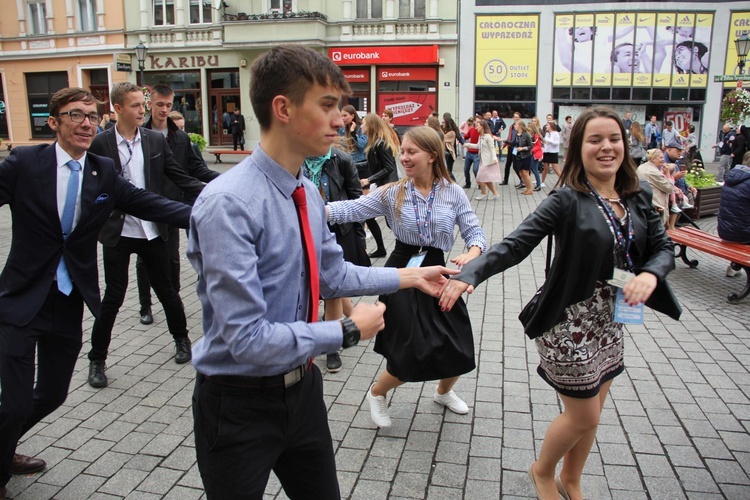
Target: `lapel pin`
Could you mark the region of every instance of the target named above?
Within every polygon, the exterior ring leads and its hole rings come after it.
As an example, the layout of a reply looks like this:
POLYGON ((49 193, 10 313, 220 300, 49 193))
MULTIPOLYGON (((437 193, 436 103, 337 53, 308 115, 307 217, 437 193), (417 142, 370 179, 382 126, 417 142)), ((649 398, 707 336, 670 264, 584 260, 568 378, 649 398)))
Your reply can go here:
POLYGON ((97 171, 93 170, 95 171, 92 171, 92 175, 96 176, 97 175, 97 171))

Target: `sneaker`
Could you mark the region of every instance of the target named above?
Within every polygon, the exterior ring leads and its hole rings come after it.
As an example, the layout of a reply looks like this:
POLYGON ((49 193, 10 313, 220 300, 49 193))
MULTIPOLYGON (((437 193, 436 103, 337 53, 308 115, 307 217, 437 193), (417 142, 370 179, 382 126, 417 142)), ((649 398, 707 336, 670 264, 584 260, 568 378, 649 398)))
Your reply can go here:
POLYGON ((107 378, 105 374, 105 370, 106 366, 105 361, 101 360, 90 361, 89 373, 87 381, 90 386, 96 388, 103 388, 107 386, 108 382, 107 378))
POLYGON ((740 275, 742 271, 740 270, 735 270, 732 266, 732 265, 727 266, 726 275, 728 277, 734 277, 740 275))
POLYGON ((545 183, 543 181, 540 186, 541 188, 545 188, 547 187, 545 183))
POLYGON ((372 389, 375 384, 372 384, 368 390, 367 395, 367 400, 370 407, 371 417, 374 423, 379 427, 384 428, 391 427, 392 424, 391 419, 388 413, 388 405, 385 396, 374 396, 372 393, 372 389))
POLYGON ((477 196, 476 195, 475 200, 482 200, 486 198, 488 196, 485 194, 481 194, 477 196))
POLYGON ((526 186, 522 183, 520 183, 515 186, 516 189, 524 189, 525 187, 526 186))
POLYGON ((365 238, 367 239, 371 239, 372 237, 372 236, 371 232, 367 229, 365 229, 365 238))
POLYGON ((331 373, 335 373, 340 371, 342 366, 342 362, 339 353, 334 353, 332 354, 327 354, 326 359, 326 365, 327 371, 331 373))
POLYGON ((552 167, 550 167, 548 171, 549 174, 553 174, 554 172, 554 168, 552 167))
POLYGON ((695 207, 691 204, 687 202, 683 202, 681 206, 682 209, 691 209, 695 207))
POLYGON ((541 189, 541 186, 538 186, 536 187, 532 190, 536 192, 541 191, 542 187, 541 189))
POLYGON ((672 205, 670 209, 670 212, 673 213, 680 213, 681 211, 681 209, 676 205, 672 205))
POLYGON ((177 364, 184 364, 188 362, 192 359, 191 348, 191 342, 188 337, 175 338, 176 355, 174 359, 177 364))
POLYGON ((439 395, 436 388, 433 398, 435 402, 446 407, 453 412, 459 414, 468 414, 469 409, 465 402, 458 397, 453 390, 450 391, 442 395, 439 395))
POLYGON ((490 195, 488 198, 488 200, 495 200, 499 198, 499 194, 495 194, 497 195, 490 195))

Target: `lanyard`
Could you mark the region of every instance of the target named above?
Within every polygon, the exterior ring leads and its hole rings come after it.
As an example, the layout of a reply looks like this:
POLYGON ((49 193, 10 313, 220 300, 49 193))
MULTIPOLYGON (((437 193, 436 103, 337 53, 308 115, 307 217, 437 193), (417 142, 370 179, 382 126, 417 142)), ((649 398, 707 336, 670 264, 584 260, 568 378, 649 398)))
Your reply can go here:
POLYGON ((126 162, 122 167, 121 174, 126 180, 130 181, 130 175, 127 173, 126 169, 130 163, 133 158, 133 151, 129 141, 127 139, 123 138, 125 144, 129 154, 130 155, 126 162))
POLYGON ((623 234, 620 224, 610 205, 603 199, 592 185, 586 179, 586 184, 596 198, 598 202, 605 212, 614 231, 624 257, 627 270, 634 270, 634 265, 630 253, 630 249, 634 236, 634 227, 631 214, 626 205, 625 209, 628 228, 627 237, 623 234))
POLYGON ((435 181, 428 197, 426 215, 424 223, 424 234, 423 234, 418 208, 418 200, 416 195, 416 191, 413 181, 411 184, 411 192, 417 228, 420 242, 420 246, 426 246, 430 238, 429 223, 433 206, 436 191, 437 181, 435 181))

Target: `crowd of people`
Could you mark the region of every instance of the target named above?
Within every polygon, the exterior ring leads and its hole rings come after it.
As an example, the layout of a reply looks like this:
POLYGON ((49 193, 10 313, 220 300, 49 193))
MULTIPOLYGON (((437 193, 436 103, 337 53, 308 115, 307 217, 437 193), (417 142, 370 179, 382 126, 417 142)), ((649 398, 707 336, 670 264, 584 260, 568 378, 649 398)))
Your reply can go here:
MULTIPOLYGON (((163 305, 178 364, 192 361, 196 371, 193 411, 197 464, 208 499, 261 498, 272 470, 290 498, 340 498, 320 371, 311 359, 324 355, 329 372, 342 369, 340 351, 374 337, 374 350, 385 358, 385 367, 364 394, 375 426, 390 427, 388 394, 403 383, 435 381, 434 402, 461 416, 470 408, 454 389, 459 377, 475 369, 474 336, 464 296, 492 276, 522 262, 546 238, 550 255, 545 282, 518 316, 539 354, 538 375, 558 394, 564 409, 550 424, 537 459, 527 472, 537 498, 583 498, 581 479, 613 380, 624 370, 623 324, 642 322, 644 304, 677 320, 682 312, 665 278, 674 267, 674 247, 666 232, 695 193, 684 181, 686 149, 697 148, 695 138, 681 137, 666 120, 663 132, 654 117, 644 126, 603 106, 585 109, 577 118, 525 120, 516 112, 508 125, 493 109, 457 124, 449 113, 429 116, 423 126, 397 130, 392 112, 360 114, 352 105, 338 106, 351 89, 339 68, 325 56, 306 47, 281 45, 254 61, 249 95, 262 137, 252 155, 223 175, 209 169, 180 126, 181 116, 172 112, 174 92, 164 84, 153 88, 151 118, 145 122, 144 92, 132 83, 117 83, 110 93, 115 113, 105 128, 92 93, 78 88, 66 88, 53 95, 48 123, 58 136, 54 145, 16 148, 0 166, 0 202, 13 208, 13 241, 0 282, 0 497, 11 475, 44 470, 44 460, 16 454, 16 444, 27 431, 64 402, 83 339, 83 304, 94 314, 88 383, 95 388, 107 387, 106 363, 113 325, 127 289, 130 254, 139 255, 140 321, 152 323, 150 286, 163 305), (480 186, 476 201, 497 199, 513 168, 524 196, 542 191, 551 172, 558 180, 533 213, 502 241, 488 242, 466 192, 457 182, 452 167, 463 155, 465 188, 480 186), (190 228, 187 255, 198 276, 197 294, 202 306, 203 337, 192 346, 180 297, 178 228, 190 228), (100 301, 96 252, 98 240, 102 245, 105 291, 100 301), (389 256, 377 218, 382 217, 397 241, 389 256), (453 247, 457 227, 465 250, 446 263, 446 255, 453 247), (353 304, 351 298, 378 294, 378 302, 353 304), (378 247, 368 255, 366 227, 378 247), (371 266, 371 260, 388 257, 383 266, 371 266), (318 321, 320 299, 324 304, 323 321, 318 321)), ((731 157, 748 138, 744 126, 737 133, 726 127, 716 145, 728 166, 722 179, 735 204, 721 213, 720 234, 747 243, 747 209, 735 210, 749 198, 750 170, 731 157)))

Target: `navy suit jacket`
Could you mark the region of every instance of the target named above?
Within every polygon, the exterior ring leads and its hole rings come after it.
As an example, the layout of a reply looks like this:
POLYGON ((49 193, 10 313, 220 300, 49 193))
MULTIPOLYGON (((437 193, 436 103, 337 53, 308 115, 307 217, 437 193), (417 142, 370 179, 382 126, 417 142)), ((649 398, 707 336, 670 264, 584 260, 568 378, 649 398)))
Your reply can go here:
POLYGON ((0 322, 20 327, 29 323, 40 310, 52 285, 60 259, 64 255, 69 272, 75 286, 94 316, 99 315, 100 305, 97 253, 97 236, 114 210, 120 210, 141 218, 188 228, 191 207, 135 187, 118 174, 111 159, 87 154, 83 172, 79 221, 68 238, 64 240, 57 205, 57 162, 54 144, 14 148, 10 156, 0 164, 0 206, 8 204, 12 212, 12 241, 6 264, 0 276, 0 322))
MULTIPOLYGON (((196 196, 202 191, 204 184, 187 174, 175 159, 165 137, 161 133, 140 127, 142 151, 144 163, 145 189, 154 193, 165 196, 165 179, 167 178, 185 192, 196 196)), ((116 140, 115 127, 97 135, 88 151, 113 160, 118 175, 122 170, 119 153, 116 140)), ((124 223, 124 212, 116 209, 103 227, 98 239, 104 246, 113 247, 119 242, 124 223)), ((168 224, 158 224, 158 228, 163 241, 168 239, 168 224)), ((146 217, 139 217, 148 220, 156 220, 146 217)))

